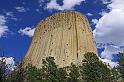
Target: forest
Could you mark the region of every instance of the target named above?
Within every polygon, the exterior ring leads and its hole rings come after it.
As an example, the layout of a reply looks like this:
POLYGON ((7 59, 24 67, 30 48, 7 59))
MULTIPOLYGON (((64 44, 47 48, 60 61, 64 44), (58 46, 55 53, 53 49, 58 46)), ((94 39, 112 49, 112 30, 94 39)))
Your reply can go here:
POLYGON ((107 65, 101 61, 100 60, 97 55, 91 52, 87 52, 89 53, 84 54, 84 60, 82 60, 82 64, 81 66, 77 66, 72 63, 70 66, 62 68, 59 68, 54 61, 55 61, 54 57, 47 57, 47 58, 42 60, 42 67, 40 68, 36 68, 36 67, 29 64, 26 66, 25 67, 22 61, 19 65, 18 65, 14 71, 8 72, 7 69, 4 59, 0 60, 0 82, 124 82, 124 55, 123 53, 119 53, 118 56, 119 58, 118 63, 119 61, 119 66, 112 68, 108 65, 107 65))

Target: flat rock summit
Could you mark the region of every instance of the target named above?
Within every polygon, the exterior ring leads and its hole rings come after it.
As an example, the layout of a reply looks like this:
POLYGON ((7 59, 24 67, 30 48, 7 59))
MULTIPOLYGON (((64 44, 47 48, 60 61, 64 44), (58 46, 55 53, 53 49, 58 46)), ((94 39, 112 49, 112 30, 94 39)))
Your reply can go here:
POLYGON ((28 64, 29 63, 39 68, 43 67, 42 66, 42 59, 44 59, 47 57, 51 56, 55 58, 55 60, 56 64, 60 67, 63 67, 70 66, 71 63, 73 63, 78 66, 81 65, 85 53, 90 52, 95 52, 93 53, 98 54, 97 52, 96 43, 93 36, 92 30, 89 24, 88 20, 85 16, 78 12, 72 11, 67 11, 63 12, 60 12, 53 15, 43 20, 37 25, 33 38, 31 45, 24 59, 24 62, 28 64))

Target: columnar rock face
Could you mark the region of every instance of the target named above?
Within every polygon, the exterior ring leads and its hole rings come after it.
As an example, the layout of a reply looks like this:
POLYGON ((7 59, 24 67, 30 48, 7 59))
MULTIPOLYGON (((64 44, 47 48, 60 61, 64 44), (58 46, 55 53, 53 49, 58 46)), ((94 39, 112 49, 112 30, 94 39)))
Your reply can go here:
POLYGON ((81 63, 84 57, 84 54, 87 52, 93 52, 97 54, 97 51, 95 41, 93 37, 92 30, 89 25, 89 23, 86 17, 87 16, 85 16, 78 12, 59 12, 61 13, 57 13, 49 17, 48 17, 44 20, 43 20, 38 24, 34 34, 32 43, 28 52, 24 60, 25 63, 30 63, 35 66, 39 68, 42 66, 42 59, 44 59, 47 57, 51 56, 55 58, 55 61, 58 66, 61 67, 69 66, 72 62, 77 65, 81 65, 81 63))

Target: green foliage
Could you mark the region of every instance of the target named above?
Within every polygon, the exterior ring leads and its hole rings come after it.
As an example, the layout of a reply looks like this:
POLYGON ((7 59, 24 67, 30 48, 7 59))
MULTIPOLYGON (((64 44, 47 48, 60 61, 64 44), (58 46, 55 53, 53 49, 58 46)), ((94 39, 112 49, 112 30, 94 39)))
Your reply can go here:
POLYGON ((41 69, 36 68, 35 66, 30 65, 29 64, 27 68, 26 66, 27 70, 27 73, 25 78, 25 82, 41 82, 42 80, 42 75, 41 77, 42 74, 41 69))
POLYGON ((27 72, 25 68, 23 67, 23 63, 20 63, 16 69, 16 71, 15 69, 12 73, 8 78, 10 81, 11 82, 24 82, 27 72))
MULTIPOLYGON (((8 79, 4 82, 119 82, 119 80, 118 79, 121 72, 119 70, 119 73, 117 68, 113 68, 111 71, 107 66, 107 65, 100 61, 96 54, 92 53, 89 52, 84 55, 84 59, 82 63, 82 66, 78 67, 72 63, 70 67, 59 68, 54 61, 55 59, 52 57, 48 57, 45 59, 43 59, 42 66, 42 68, 37 68, 34 66, 30 65, 30 64, 25 67, 23 63, 19 64, 19 65, 16 70, 12 72, 12 73, 9 77, 5 77, 8 79)), ((2 74, 5 72, 1 71, 0 74, 2 74)), ((4 66, 4 62, 3 64, 0 63, 3 67, 4 66)), ((0 82, 3 82, 1 79, 0 78, 0 82)), ((1 78, 3 78, 2 76, 1 78)))
POLYGON ((67 73, 65 68, 59 68, 59 72, 58 76, 59 82, 67 82, 67 73))
POLYGON ((42 68, 43 78, 44 82, 61 82, 66 81, 66 74, 67 74, 65 70, 61 68, 57 68, 57 66, 54 61, 55 59, 52 57, 47 57, 46 60, 43 60, 43 64, 42 68))
POLYGON ((118 68, 115 67, 111 69, 113 82, 118 82, 119 78, 120 80, 120 75, 118 71, 118 68))
POLYGON ((34 66, 33 66, 29 64, 28 66, 24 67, 22 62, 14 72, 13 70, 13 72, 10 76, 9 78, 8 76, 8 82, 67 82, 67 74, 65 69, 63 68, 58 68, 54 61, 55 59, 52 57, 46 57, 48 58, 44 59, 43 60, 42 68, 39 69, 34 66))
POLYGON ((69 82, 79 82, 79 78, 80 74, 79 76, 79 71, 78 67, 75 67, 77 66, 72 63, 70 67, 69 80, 69 82))
POLYGON ((113 82, 124 82, 124 53, 119 53, 118 55, 119 59, 118 63, 119 61, 118 65, 119 64, 118 66, 111 69, 113 80, 113 82))
POLYGON ((22 62, 17 68, 16 70, 12 72, 12 74, 8 77, 8 81, 6 82, 41 82, 41 69, 37 69, 37 68, 29 64, 28 66, 24 67, 22 62))
POLYGON ((5 82, 6 78, 6 70, 7 66, 6 66, 4 58, 3 57, 0 61, 0 82, 5 82))
POLYGON ((124 53, 121 53, 118 55, 120 59, 119 62, 119 64, 118 69, 117 67, 119 74, 120 72, 120 76, 122 80, 123 82, 124 80, 124 53))
POLYGON ((85 60, 84 58, 83 63, 81 69, 82 78, 84 81, 85 82, 112 82, 111 73, 110 69, 104 64, 100 61, 99 60, 99 59, 96 54, 88 52, 88 54, 87 52, 84 56, 85 60))

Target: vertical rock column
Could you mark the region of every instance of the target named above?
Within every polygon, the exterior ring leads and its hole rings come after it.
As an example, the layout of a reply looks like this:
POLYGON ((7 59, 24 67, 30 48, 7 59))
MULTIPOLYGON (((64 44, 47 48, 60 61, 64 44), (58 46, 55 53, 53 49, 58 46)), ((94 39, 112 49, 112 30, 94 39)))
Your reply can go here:
POLYGON ((81 65, 81 63, 84 57, 84 54, 87 52, 93 52, 97 54, 97 51, 95 42, 93 37, 92 30, 89 25, 89 23, 86 17, 80 13, 76 12, 59 12, 61 13, 57 13, 51 16, 46 18, 46 19, 41 21, 37 26, 35 31, 31 45, 28 51, 24 60, 25 64, 30 63, 35 66, 39 68, 42 66, 42 59, 44 59, 47 57, 51 56, 55 58, 55 61, 58 66, 61 67, 69 66, 72 62, 77 65, 81 65))

